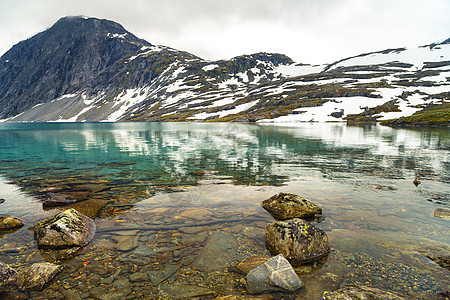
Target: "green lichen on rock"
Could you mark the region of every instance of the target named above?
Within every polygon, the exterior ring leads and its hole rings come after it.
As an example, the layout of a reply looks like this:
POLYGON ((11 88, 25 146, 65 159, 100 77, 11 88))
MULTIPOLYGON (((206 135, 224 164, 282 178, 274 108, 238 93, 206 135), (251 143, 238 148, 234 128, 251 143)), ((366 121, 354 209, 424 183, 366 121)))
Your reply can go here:
POLYGON ((292 265, 296 266, 312 262, 327 255, 330 251, 330 245, 326 233, 311 224, 310 223, 300 219, 293 219, 285 221, 277 221, 266 226, 266 245, 270 252, 276 255, 281 253, 292 265))
POLYGON ((0 231, 5 231, 19 228, 23 226, 24 224, 19 218, 13 217, 6 215, 0 215, 0 231))
POLYGON ((33 228, 35 238, 39 248, 45 248, 60 249, 74 247, 80 247, 84 246, 90 242, 95 234, 96 227, 94 221, 88 217, 80 213, 74 209, 68 209, 48 219, 46 219, 36 224, 33 228))
POLYGON ((14 284, 17 278, 17 272, 9 266, 6 264, 0 261, 0 294, 10 286, 14 284))
POLYGON ((36 263, 31 266, 19 275, 17 279, 17 284, 21 290, 42 290, 46 284, 52 280, 64 267, 46 262, 42 263, 36 263))
POLYGON ((322 209, 310 201, 298 195, 291 193, 280 193, 275 195, 268 199, 264 200, 260 205, 266 210, 277 220, 284 220, 296 218, 302 218, 311 217, 318 214, 322 214, 322 209))

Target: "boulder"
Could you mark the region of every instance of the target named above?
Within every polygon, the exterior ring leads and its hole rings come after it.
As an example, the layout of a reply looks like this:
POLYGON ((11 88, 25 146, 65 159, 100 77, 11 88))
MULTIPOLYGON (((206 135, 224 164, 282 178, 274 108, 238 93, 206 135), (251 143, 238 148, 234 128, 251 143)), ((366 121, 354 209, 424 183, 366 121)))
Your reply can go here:
POLYGON ((0 215, 0 231, 5 230, 5 231, 19 228, 23 226, 24 224, 21 220, 15 217, 12 217, 8 215, 0 215))
POLYGON ((0 294, 6 289, 10 286, 14 284, 17 278, 17 272, 6 264, 0 261, 0 294))
POLYGON ((18 276, 17 283, 20 289, 25 290, 42 290, 46 284, 52 280, 56 274, 57 274, 64 268, 61 266, 46 262, 41 263, 36 263, 32 265, 18 276))
POLYGON ((246 277, 247 290, 252 294, 273 291, 293 292, 304 285, 289 262, 280 254, 270 259, 256 268, 250 271, 246 277))
POLYGON ((38 222, 33 228, 35 238, 39 248, 43 248, 60 249, 74 247, 82 247, 89 243, 95 235, 96 226, 93 220, 73 209, 68 209, 48 219, 38 222))
POLYGON ((268 199, 264 200, 260 205, 266 210, 277 220, 284 220, 296 218, 303 218, 312 217, 316 215, 320 215, 322 213, 322 209, 318 206, 306 199, 298 195, 291 193, 280 193, 275 195, 268 199))
POLYGON ((345 288, 330 292, 325 291, 323 295, 323 300, 346 300, 367 299, 388 300, 392 300, 411 299, 399 294, 382 290, 381 289, 364 286, 357 287, 345 288))
POLYGON ((289 260, 292 265, 297 266, 314 261, 327 255, 330 251, 330 245, 326 233, 312 225, 310 223, 300 219, 294 219, 290 220, 273 222, 266 226, 266 246, 274 255, 283 254, 285 258, 289 260))

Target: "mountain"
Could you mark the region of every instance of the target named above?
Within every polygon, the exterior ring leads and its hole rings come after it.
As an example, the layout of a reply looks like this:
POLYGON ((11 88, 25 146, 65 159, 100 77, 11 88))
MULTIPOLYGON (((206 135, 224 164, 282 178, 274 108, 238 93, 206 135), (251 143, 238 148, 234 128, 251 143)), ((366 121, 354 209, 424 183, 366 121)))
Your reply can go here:
POLYGON ((449 40, 412 49, 400 48, 368 53, 340 60, 331 64, 313 65, 296 63, 283 54, 260 53, 235 57, 229 60, 207 61, 192 54, 167 47, 154 45, 137 37, 115 22, 93 18, 77 17, 66 17, 59 20, 50 28, 14 46, 0 58, 0 119, 11 121, 69 121, 73 122, 96 121, 236 121, 281 122, 304 121, 375 121, 410 116, 423 109, 447 104, 450 96, 450 49, 449 40))

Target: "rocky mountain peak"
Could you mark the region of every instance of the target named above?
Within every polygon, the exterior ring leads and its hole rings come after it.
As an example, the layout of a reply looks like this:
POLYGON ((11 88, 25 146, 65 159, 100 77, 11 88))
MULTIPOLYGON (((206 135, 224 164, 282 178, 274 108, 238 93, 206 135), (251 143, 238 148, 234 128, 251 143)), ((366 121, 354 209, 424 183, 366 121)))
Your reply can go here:
POLYGON ((65 17, 60 19, 50 28, 16 45, 0 58, 0 118, 15 115, 26 109, 43 102, 47 102, 86 86, 99 74, 126 56, 137 51, 143 47, 151 47, 150 43, 140 39, 124 29, 121 25, 115 22, 101 19, 80 17, 65 17))

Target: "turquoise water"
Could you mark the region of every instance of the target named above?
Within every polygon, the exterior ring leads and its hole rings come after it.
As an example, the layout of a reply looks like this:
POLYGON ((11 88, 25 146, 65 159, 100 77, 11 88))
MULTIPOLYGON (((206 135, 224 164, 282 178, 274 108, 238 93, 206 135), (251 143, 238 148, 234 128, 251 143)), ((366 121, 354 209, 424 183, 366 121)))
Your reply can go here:
POLYGON ((448 289, 447 271, 426 258, 426 254, 448 252, 448 220, 433 217, 434 209, 448 209, 450 196, 450 129, 394 129, 375 125, 365 126, 348 126, 344 124, 323 124, 259 125, 224 123, 73 123, 14 124, 0 123, 0 198, 6 199, 0 206, 0 213, 8 213, 22 218, 27 225, 18 231, 3 235, 0 241, 0 259, 20 269, 35 261, 48 260, 67 265, 66 271, 44 291, 25 294, 33 298, 56 293, 63 298, 74 292, 77 298, 99 297, 113 291, 124 297, 171 297, 194 286, 208 298, 242 292, 241 276, 227 271, 226 265, 204 268, 205 253, 211 239, 230 237, 239 241, 228 251, 235 254, 225 263, 231 265, 251 254, 269 254, 264 245, 264 226, 274 220, 258 205, 261 201, 280 191, 297 193, 323 206, 325 220, 317 225, 329 234, 333 250, 327 261, 318 271, 298 271, 307 286, 295 296, 321 300, 322 291, 360 284, 368 285, 409 294, 439 292, 448 289), (74 207, 96 219, 99 230, 93 242, 76 258, 60 260, 36 249, 32 235, 26 228, 61 209, 44 210, 41 204, 50 191, 68 194, 83 200, 74 207), (167 268, 177 270, 159 284, 133 282, 131 274, 159 271, 165 274, 167 268), (196 222, 205 225, 201 231, 180 230, 196 222), (75 278, 85 284, 77 287, 68 284, 75 278), (100 266, 106 264, 119 271, 103 270, 100 266), (412 183, 416 177, 422 182, 417 187, 412 183), (19 249, 12 256, 10 249, 19 249))

